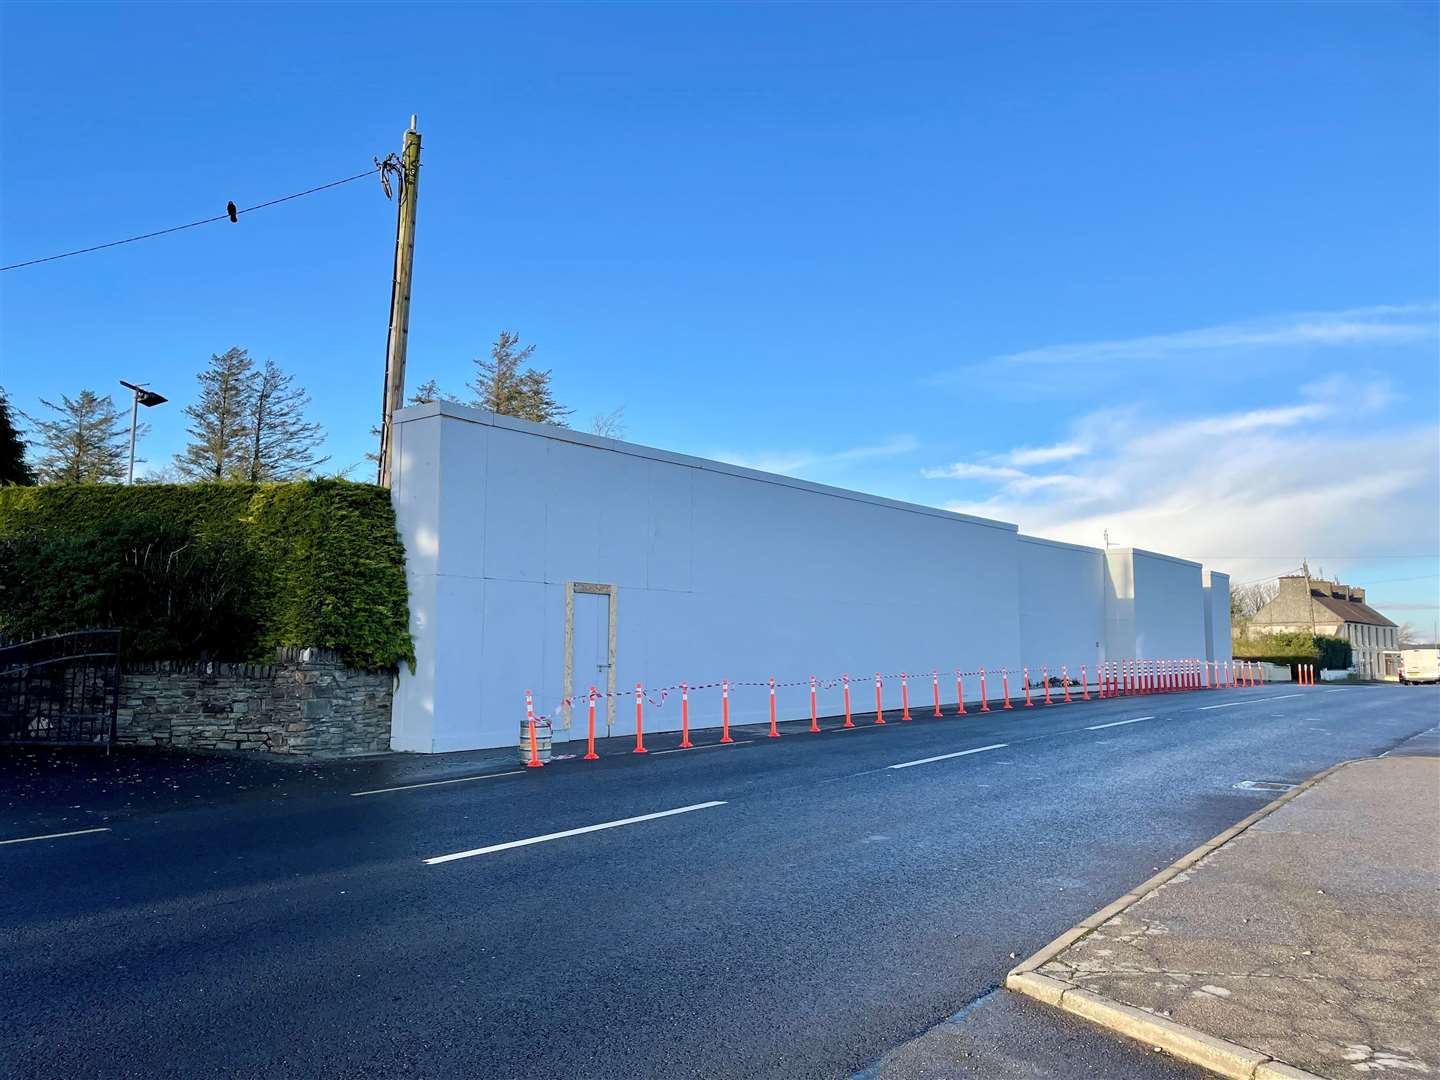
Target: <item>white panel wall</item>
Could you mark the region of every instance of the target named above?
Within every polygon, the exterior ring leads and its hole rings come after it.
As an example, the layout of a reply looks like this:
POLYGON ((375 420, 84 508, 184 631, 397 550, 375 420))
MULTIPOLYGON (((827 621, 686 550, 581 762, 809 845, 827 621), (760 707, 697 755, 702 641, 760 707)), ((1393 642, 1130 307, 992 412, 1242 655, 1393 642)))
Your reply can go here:
POLYGON ((1230 603, 1230 580, 1228 574, 1206 569, 1204 573, 1205 626, 1207 646, 1206 658, 1221 663, 1232 660, 1231 614, 1230 603))
POLYGON ((1143 658, 1203 658, 1206 649, 1204 596, 1201 564, 1132 548, 1135 622, 1135 656, 1143 658))
POLYGON ((1016 537, 1019 556, 1022 663, 1029 666, 1033 677, 1040 678, 1042 667, 1048 665, 1051 676, 1060 674, 1061 665, 1068 665, 1070 677, 1078 680, 1081 665, 1086 665, 1087 677, 1094 674, 1096 661, 1104 651, 1106 570, 1104 552, 1099 549, 1059 543, 1021 535, 1016 537))
MULTIPOLYGON (((556 708, 564 692, 566 582, 615 585, 617 701, 611 734, 634 733, 633 684, 650 688, 733 680, 732 723, 763 721, 769 713, 765 679, 800 682, 779 692, 781 716, 805 715, 808 677, 850 673, 855 711, 874 710, 874 672, 913 671, 912 706, 929 702, 929 671, 939 669, 947 702, 953 697, 953 669, 1007 668, 1094 664, 1098 641, 1108 656, 1203 656, 1207 645, 1199 566, 1142 552, 1103 551, 1018 536, 1015 527, 516 420, 442 402, 396 414, 394 502, 406 552, 418 668, 401 673, 391 742, 396 749, 434 752, 514 744, 530 688, 538 711, 557 719, 556 739, 584 737, 583 709, 567 731, 556 708)), ((718 691, 692 693, 691 722, 698 727, 719 723, 718 691)), ((678 699, 646 708, 648 732, 679 727, 678 699)), ((823 714, 840 711, 840 691, 831 687, 820 696, 823 714)), ((898 685, 885 685, 886 707, 899 706, 898 685)))
MULTIPOLYGON (((395 505, 408 551, 418 672, 402 672, 393 737, 395 748, 435 752, 515 742, 526 688, 534 691, 537 711, 551 714, 564 693, 564 583, 578 581, 617 585, 617 685, 657 687, 730 679, 739 684, 853 674, 855 710, 874 707, 873 673, 916 669, 915 702, 928 699, 930 669, 1019 666, 1018 560, 1015 527, 657 451, 445 404, 407 409, 397 415, 395 505)), ((759 721, 768 716, 768 695, 762 687, 737 686, 732 697, 732 723, 759 721)), ((692 697, 692 724, 709 725, 719 721, 719 693, 699 690, 692 697)), ((678 700, 647 711, 647 731, 678 728, 678 700)), ((614 735, 634 732, 633 695, 618 702, 614 735)), ((784 688, 781 710, 792 716, 808 707, 807 689, 784 688)), ((822 711, 841 708, 837 688, 821 699, 822 711)), ((886 682, 886 707, 899 705, 898 685, 886 682)))

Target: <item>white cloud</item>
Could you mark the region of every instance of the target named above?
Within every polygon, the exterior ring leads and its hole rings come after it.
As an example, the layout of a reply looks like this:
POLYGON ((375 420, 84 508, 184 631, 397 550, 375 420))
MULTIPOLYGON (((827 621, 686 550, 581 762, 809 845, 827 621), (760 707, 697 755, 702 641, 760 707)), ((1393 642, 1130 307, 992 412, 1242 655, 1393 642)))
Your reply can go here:
POLYGON ((1008 465, 1023 467, 1050 463, 1057 461, 1068 460, 1088 454, 1090 449, 1088 445, 1078 442, 1066 442, 1048 446, 1036 447, 1018 447, 1000 456, 1008 465))
POLYGON ((1357 423, 1334 400, 1355 400, 1356 394, 1342 381, 1317 393, 1329 400, 1173 421, 1153 421, 1137 410, 1113 410, 1081 418, 1076 427, 1095 451, 1062 474, 1028 473, 1013 468, 958 465, 926 473, 992 485, 991 494, 947 503, 947 509, 1020 523, 1026 532, 1100 547, 1107 529, 1113 542, 1191 557, 1247 580, 1290 569, 1310 552, 1338 552, 1355 557, 1440 550, 1440 429, 1433 425, 1378 432, 1367 418, 1357 423))
POLYGON ((922 470, 922 476, 931 479, 983 479, 1006 480, 1027 477, 1025 473, 1019 469, 1011 467, 958 462, 946 466, 928 467, 922 470))
MULTIPOLYGON (((1331 312, 1310 312, 1123 339, 1048 345, 997 356, 979 365, 1006 368, 1018 366, 1109 365, 1132 362, 1193 361, 1199 354, 1219 357, 1233 353, 1248 355, 1255 351, 1306 346, 1338 347, 1408 343, 1433 338, 1437 331, 1437 307, 1434 303, 1361 307, 1331 312)), ((942 382, 959 378, 960 371, 940 376, 942 382)))
POLYGON ((867 460, 899 456, 918 449, 918 443, 913 435, 904 434, 894 436, 879 444, 857 446, 836 451, 819 451, 802 449, 743 452, 715 451, 709 456, 739 466, 766 472, 791 475, 801 472, 823 470, 867 460))
POLYGON ((1136 438, 1132 449, 1144 452, 1153 452, 1164 447, 1184 445, 1202 437, 1223 437, 1255 432, 1268 428, 1286 428, 1327 417, 1336 410, 1330 403, 1318 403, 1262 409, 1205 417, 1176 424, 1136 438))

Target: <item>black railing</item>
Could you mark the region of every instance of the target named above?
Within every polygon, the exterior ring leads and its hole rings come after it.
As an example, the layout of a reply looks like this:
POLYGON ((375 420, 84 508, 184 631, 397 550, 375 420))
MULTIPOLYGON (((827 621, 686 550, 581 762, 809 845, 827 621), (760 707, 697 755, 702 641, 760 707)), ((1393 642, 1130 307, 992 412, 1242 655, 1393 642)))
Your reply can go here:
POLYGON ((103 745, 109 750, 115 741, 121 675, 120 630, 99 630, 76 632, 0 646, 0 743, 29 743, 103 745))

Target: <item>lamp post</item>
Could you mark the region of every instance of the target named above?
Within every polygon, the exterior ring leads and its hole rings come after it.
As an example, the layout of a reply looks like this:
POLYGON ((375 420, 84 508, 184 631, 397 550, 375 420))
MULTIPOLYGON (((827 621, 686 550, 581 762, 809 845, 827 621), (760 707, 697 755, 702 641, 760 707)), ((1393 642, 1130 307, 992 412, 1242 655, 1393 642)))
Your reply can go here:
POLYGON ((138 406, 152 407, 165 403, 168 399, 157 393, 146 389, 141 385, 133 384, 120 379, 120 384, 133 392, 129 445, 129 459, 127 477, 127 484, 133 485, 138 406))

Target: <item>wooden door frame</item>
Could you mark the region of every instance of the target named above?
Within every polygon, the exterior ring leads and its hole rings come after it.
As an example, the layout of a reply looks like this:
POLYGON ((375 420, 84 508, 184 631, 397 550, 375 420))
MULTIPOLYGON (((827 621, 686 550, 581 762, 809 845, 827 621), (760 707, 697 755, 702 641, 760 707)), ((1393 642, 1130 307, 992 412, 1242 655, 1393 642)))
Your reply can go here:
POLYGON ((572 729, 574 692, 574 599, 576 593, 605 595, 609 597, 607 645, 607 678, 603 735, 608 736, 614 724, 615 715, 617 616, 618 589, 614 584, 568 581, 565 585, 564 657, 563 688, 564 703, 561 710, 561 729, 566 730, 572 729))

